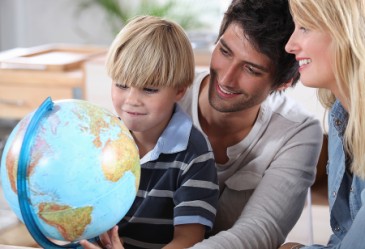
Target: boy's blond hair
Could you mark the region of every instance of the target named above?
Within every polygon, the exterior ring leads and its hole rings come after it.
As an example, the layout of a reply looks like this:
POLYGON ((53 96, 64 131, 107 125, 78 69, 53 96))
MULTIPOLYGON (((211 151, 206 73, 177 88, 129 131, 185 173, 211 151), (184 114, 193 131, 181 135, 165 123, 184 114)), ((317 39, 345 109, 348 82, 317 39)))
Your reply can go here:
POLYGON ((108 74, 115 83, 141 88, 149 86, 156 87, 172 87, 176 88, 183 87, 187 87, 192 84, 194 76, 194 57, 191 44, 184 30, 177 23, 162 18, 151 16, 141 16, 133 19, 121 30, 114 40, 108 52, 106 64, 108 74))

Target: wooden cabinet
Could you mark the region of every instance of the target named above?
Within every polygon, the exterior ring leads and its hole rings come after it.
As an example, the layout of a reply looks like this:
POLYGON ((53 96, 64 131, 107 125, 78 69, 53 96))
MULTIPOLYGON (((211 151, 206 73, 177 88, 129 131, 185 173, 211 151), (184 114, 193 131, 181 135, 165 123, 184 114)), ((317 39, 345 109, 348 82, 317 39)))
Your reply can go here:
POLYGON ((20 119, 30 112, 34 110, 49 96, 54 100, 61 99, 78 98, 82 98, 83 78, 83 74, 81 69, 70 72, 38 72, 19 70, 0 70, 0 118, 15 119, 20 119))
POLYGON ((92 57, 106 52, 106 48, 99 48, 84 46, 56 45, 46 45, 43 46, 25 49, 16 49, 0 53, 0 118, 9 119, 21 119, 27 114, 36 109, 47 97, 51 97, 53 100, 74 98, 79 99, 84 97, 84 75, 82 67, 83 63, 92 57))

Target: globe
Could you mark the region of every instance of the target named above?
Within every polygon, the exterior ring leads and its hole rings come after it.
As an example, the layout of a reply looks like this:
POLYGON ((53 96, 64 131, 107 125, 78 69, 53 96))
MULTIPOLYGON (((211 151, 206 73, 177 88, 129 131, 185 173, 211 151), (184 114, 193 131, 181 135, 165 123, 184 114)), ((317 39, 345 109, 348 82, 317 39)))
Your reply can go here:
POLYGON ((79 246, 78 240, 85 239, 92 239, 116 225, 126 213, 134 201, 139 184, 140 174, 139 153, 132 136, 121 120, 112 113, 87 101, 81 100, 60 100, 54 102, 48 97, 39 108, 22 119, 15 127, 9 136, 5 145, 1 161, 1 181, 5 199, 20 220, 24 222, 33 238, 44 248, 66 248, 79 246), (59 245, 55 241, 65 241, 65 245, 59 245))

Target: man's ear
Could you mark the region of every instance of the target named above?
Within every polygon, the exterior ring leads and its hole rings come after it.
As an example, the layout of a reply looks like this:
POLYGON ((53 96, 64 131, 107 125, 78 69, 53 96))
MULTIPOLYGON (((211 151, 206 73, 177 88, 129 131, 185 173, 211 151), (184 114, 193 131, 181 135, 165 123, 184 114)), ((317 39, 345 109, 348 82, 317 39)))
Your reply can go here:
POLYGON ((290 80, 283 84, 275 90, 279 92, 286 90, 288 87, 292 86, 293 80, 293 78, 290 79, 290 80))

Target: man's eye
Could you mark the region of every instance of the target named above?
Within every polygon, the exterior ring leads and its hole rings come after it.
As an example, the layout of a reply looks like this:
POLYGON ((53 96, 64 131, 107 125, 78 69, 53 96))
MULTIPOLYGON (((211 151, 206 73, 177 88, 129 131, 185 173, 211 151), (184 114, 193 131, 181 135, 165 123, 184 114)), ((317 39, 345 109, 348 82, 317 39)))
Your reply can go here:
POLYGON ((124 85, 126 84, 121 84, 117 83, 115 84, 116 86, 117 87, 121 89, 128 89, 128 86, 124 85))
POLYGON ((160 89, 154 88, 143 88, 143 91, 149 94, 157 93, 159 90, 160 89))
POLYGON ((221 47, 219 49, 222 54, 224 55, 228 55, 228 52, 225 48, 221 47))
POLYGON ((251 65, 246 65, 245 68, 249 73, 256 76, 261 75, 261 72, 260 72, 251 65))

